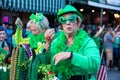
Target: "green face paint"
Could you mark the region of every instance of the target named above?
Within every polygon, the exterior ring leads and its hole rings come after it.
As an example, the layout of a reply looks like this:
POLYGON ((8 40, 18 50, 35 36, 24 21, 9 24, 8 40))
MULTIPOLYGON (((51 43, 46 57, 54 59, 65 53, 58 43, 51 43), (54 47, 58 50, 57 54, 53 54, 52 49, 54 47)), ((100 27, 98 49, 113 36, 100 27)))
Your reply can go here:
POLYGON ((63 16, 62 16, 59 18, 59 22, 62 24, 66 24, 67 22, 68 21, 72 23, 74 23, 77 19, 77 15, 76 14, 72 14, 72 15, 67 18, 66 18, 63 16))

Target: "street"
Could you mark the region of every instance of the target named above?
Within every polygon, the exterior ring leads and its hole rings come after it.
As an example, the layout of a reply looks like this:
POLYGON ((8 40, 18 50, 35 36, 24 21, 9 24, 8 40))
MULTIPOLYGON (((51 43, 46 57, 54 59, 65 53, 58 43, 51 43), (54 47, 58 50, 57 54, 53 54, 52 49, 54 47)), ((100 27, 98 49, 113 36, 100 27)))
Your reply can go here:
POLYGON ((108 79, 109 80, 120 80, 120 71, 113 69, 109 70, 111 71, 107 71, 108 79))

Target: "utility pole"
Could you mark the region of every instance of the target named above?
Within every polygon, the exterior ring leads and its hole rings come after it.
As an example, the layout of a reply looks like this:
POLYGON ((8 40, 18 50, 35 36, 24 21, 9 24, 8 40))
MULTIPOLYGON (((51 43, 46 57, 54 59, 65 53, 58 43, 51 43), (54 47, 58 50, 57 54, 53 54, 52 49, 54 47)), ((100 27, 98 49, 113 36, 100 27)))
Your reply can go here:
POLYGON ((102 22, 103 16, 103 8, 101 8, 100 15, 100 26, 102 26, 102 22))

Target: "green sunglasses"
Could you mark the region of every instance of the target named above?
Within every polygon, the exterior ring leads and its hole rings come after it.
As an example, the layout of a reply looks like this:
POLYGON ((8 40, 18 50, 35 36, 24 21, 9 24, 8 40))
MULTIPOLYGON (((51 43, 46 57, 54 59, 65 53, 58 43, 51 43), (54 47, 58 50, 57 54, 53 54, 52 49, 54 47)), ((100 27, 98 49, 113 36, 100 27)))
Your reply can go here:
POLYGON ((59 17, 59 22, 62 24, 66 24, 67 22, 68 21, 72 23, 74 23, 76 21, 77 17, 77 15, 76 14, 72 14, 72 15, 67 18, 66 18, 63 16, 59 17))

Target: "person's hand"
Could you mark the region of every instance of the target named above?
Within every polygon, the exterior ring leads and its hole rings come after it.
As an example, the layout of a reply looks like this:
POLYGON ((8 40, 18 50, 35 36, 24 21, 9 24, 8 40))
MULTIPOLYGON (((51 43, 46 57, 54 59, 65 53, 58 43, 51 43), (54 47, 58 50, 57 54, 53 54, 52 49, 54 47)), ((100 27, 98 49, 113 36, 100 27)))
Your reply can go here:
POLYGON ((48 50, 50 45, 49 43, 44 43, 44 46, 45 50, 48 50))
POLYGON ((69 58, 71 54, 71 52, 59 52, 61 53, 57 53, 53 58, 54 63, 55 61, 55 65, 57 65, 61 60, 65 60, 69 58))
POLYGON ((118 24, 114 30, 116 32, 120 26, 120 24, 118 24))
POLYGON ((49 45, 52 40, 55 34, 55 30, 53 29, 50 29, 46 30, 46 31, 44 35, 46 40, 47 45, 48 43, 49 45))
POLYGON ((117 26, 119 29, 120 25, 120 24, 118 24, 117 26))
POLYGON ((101 26, 103 27, 99 26, 98 25, 99 30, 95 35, 96 37, 100 35, 105 27, 105 25, 101 26))
POLYGON ((21 18, 17 18, 15 22, 16 27, 18 25, 22 26, 21 27, 22 29, 23 24, 21 20, 19 19, 21 18))
POLYGON ((99 26, 98 27, 101 32, 105 27, 105 25, 101 26, 103 27, 99 26))

